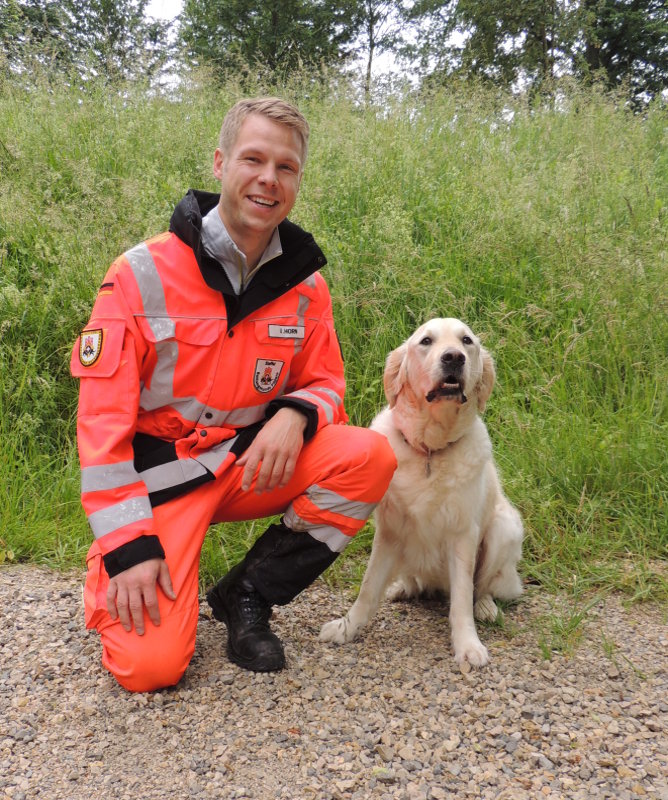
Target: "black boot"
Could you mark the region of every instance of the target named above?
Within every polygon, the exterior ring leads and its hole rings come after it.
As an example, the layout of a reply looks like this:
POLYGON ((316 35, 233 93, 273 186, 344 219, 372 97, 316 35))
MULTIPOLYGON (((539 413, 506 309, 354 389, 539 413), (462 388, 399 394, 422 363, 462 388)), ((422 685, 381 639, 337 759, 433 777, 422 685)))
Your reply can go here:
POLYGON ((308 586, 334 561, 338 554, 305 532, 292 531, 281 524, 270 526, 254 544, 242 562, 237 565, 206 594, 215 618, 226 623, 228 630, 228 658, 242 667, 255 671, 277 671, 284 667, 285 659, 281 642, 270 630, 268 622, 273 604, 285 605, 308 586))
POLYGON ((227 653, 231 661, 248 670, 263 672, 280 671, 285 665, 285 658, 282 644, 276 635, 270 630, 269 621, 272 612, 271 607, 243 574, 244 561, 235 567, 208 592, 206 597, 216 619, 225 623, 228 630, 227 653))

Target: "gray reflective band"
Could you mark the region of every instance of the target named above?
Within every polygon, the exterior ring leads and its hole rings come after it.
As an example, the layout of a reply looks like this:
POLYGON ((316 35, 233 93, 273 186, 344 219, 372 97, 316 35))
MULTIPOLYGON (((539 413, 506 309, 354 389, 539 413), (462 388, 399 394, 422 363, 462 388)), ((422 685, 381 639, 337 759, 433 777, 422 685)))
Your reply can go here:
POLYGON ((237 440, 238 436, 218 444, 197 456, 197 462, 205 467, 211 472, 215 474, 218 469, 223 463, 227 457, 233 445, 237 440))
POLYGON ((351 519, 360 520, 367 520, 371 515, 377 504, 375 503, 366 503, 350 500, 329 490, 323 488, 313 484, 305 493, 309 500, 320 509, 333 512, 338 513, 351 519))
POLYGON ((289 528, 296 531, 302 531, 306 532, 316 540, 324 544, 333 552, 342 552, 352 539, 352 537, 347 536, 337 529, 333 527, 325 525, 314 525, 298 517, 291 504, 283 517, 284 524, 289 528))
POLYGON ((146 243, 141 243, 124 254, 130 265, 141 295, 144 312, 157 341, 161 341, 174 335, 175 325, 167 312, 164 290, 154 260, 146 243))
POLYGON ((312 387, 308 390, 299 390, 286 395, 286 397, 294 397, 303 399, 313 403, 322 409, 328 422, 331 424, 334 420, 334 409, 314 392, 320 392, 333 400, 336 407, 341 404, 342 400, 337 394, 328 388, 320 387, 312 387))
POLYGON ((152 510, 148 497, 138 497, 108 507, 89 515, 88 520, 96 539, 100 538, 121 528, 139 521, 152 518, 152 510))
POLYGON ((150 493, 180 485, 207 474, 207 470, 199 463, 191 459, 186 459, 179 461, 173 461, 142 471, 140 475, 150 493))
POLYGON ((143 386, 141 391, 140 400, 141 408, 148 411, 172 404, 174 400, 173 393, 173 384, 174 374, 178 353, 178 344, 174 341, 163 341, 155 343, 157 361, 151 377, 151 384, 150 389, 143 386))
POLYGON ((113 464, 87 467, 81 470, 81 493, 108 490, 132 485, 142 479, 135 469, 133 461, 126 461, 113 464))

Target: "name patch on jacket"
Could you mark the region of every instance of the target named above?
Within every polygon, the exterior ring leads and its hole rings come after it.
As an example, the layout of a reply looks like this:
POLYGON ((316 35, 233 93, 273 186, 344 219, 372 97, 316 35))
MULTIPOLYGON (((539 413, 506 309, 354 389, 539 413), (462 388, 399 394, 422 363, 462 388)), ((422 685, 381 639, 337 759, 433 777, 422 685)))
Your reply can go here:
POLYGON ((278 381, 285 362, 263 359, 257 359, 254 376, 254 386, 256 390, 262 393, 270 392, 276 385, 278 381))
POLYGON ((80 338, 79 357, 81 364, 85 367, 93 366, 98 360, 102 352, 104 337, 102 328, 101 329, 87 330, 83 331, 80 338))
POLYGON ((303 339, 305 335, 305 326, 295 325, 287 325, 269 324, 268 329, 269 337, 275 338, 303 339))

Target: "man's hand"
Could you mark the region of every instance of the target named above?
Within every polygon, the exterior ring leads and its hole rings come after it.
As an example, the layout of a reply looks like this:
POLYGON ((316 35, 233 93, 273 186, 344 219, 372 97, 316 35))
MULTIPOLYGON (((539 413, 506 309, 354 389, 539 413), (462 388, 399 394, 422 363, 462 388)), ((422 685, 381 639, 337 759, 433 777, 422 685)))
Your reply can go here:
POLYGON ((161 625, 156 586, 156 582, 171 601, 176 599, 166 561, 160 558, 155 558, 139 563, 110 579, 109 586, 106 597, 108 612, 113 620, 119 618, 124 629, 130 633, 133 623, 138 635, 144 635, 144 618, 143 609, 145 605, 151 622, 157 626, 161 625))
POLYGON ((259 494, 287 484, 293 476, 299 454, 304 444, 303 434, 307 424, 307 419, 305 415, 293 408, 283 407, 267 422, 248 449, 237 461, 238 466, 244 467, 241 486, 244 491, 248 491, 257 472, 255 492, 259 494))

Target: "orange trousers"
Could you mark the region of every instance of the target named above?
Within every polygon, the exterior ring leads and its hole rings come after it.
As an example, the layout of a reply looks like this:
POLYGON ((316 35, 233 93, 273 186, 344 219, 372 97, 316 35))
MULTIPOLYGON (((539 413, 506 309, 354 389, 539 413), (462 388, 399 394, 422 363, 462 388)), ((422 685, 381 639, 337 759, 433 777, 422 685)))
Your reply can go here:
POLYGON ((84 591, 86 626, 99 632, 102 644, 102 663, 127 690, 138 692, 150 691, 176 684, 185 672, 194 652, 199 607, 198 592, 199 559, 205 535, 210 523, 256 519, 283 513, 292 503, 299 508, 299 516, 315 526, 325 525, 338 527, 345 535, 352 537, 367 521, 316 509, 305 497, 306 490, 314 484, 354 503, 377 504, 384 495, 396 467, 396 458, 385 437, 367 429, 341 425, 330 425, 322 429, 303 447, 293 477, 288 485, 262 494, 241 490, 242 469, 233 465, 220 478, 153 509, 155 530, 162 544, 177 600, 170 601, 158 587, 161 626, 154 626, 145 611, 145 633, 141 636, 124 630, 119 620, 113 620, 106 610, 106 595, 109 581, 99 549, 94 542, 87 555, 87 575, 84 591))

